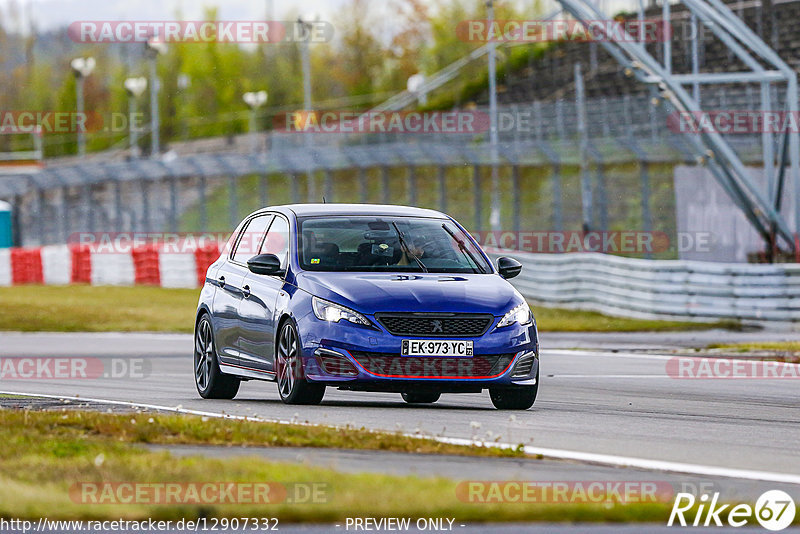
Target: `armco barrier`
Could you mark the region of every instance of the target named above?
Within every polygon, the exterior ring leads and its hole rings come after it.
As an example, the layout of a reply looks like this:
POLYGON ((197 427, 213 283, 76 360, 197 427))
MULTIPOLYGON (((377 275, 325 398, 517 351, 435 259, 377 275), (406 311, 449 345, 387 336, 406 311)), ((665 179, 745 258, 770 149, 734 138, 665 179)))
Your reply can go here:
POLYGON ((733 264, 676 260, 672 261, 634 259, 596 253, 536 254, 492 250, 493 257, 505 255, 517 258, 523 265, 522 273, 511 281, 526 298, 549 306, 582 309, 629 317, 710 321, 729 319, 758 322, 800 322, 800 264, 733 264))
MULTIPOLYGON (((524 266, 522 273, 511 281, 526 298, 551 306, 592 310, 614 315, 647 318, 711 321, 722 319, 780 323, 800 323, 800 264, 755 265, 684 261, 641 260, 595 253, 537 254, 492 250, 492 256, 508 255, 517 258, 524 266)), ((29 249, 0 249, 0 286, 33 283, 57 284, 88 283, 95 285, 152 285, 193 288, 202 286, 208 266, 219 257, 219 248, 215 246, 199 248, 172 244, 169 248, 159 245, 149 245, 124 252, 115 253, 94 251, 85 246, 53 246, 29 249)))

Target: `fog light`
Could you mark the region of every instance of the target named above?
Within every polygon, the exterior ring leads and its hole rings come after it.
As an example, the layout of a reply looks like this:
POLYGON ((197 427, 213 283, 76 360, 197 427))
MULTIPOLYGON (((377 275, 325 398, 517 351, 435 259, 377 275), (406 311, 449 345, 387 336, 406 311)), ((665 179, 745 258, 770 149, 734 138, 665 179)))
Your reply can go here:
POLYGON ((511 375, 514 378, 526 377, 530 375, 532 370, 533 364, 537 354, 533 351, 524 353, 518 360, 511 375))
POLYGON ((344 377, 354 377, 358 375, 358 372, 351 362, 343 355, 335 351, 324 349, 318 349, 315 353, 324 372, 330 375, 344 377))

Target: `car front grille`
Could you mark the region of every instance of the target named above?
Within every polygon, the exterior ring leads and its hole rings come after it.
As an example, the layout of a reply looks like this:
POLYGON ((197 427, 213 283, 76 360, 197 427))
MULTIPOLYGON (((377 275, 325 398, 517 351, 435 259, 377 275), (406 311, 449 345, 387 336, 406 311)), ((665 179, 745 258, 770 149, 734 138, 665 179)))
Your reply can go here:
POLYGON ((490 378, 498 376, 507 370, 514 358, 515 354, 487 355, 479 355, 469 358, 425 357, 411 357, 392 354, 351 351, 351 354, 361 367, 371 374, 383 377, 396 378, 429 378, 448 379, 471 378, 490 378))
POLYGON ((393 335, 400 335, 434 337, 478 337, 484 334, 492 324, 494 317, 488 314, 417 314, 379 313, 375 316, 382 326, 393 335))

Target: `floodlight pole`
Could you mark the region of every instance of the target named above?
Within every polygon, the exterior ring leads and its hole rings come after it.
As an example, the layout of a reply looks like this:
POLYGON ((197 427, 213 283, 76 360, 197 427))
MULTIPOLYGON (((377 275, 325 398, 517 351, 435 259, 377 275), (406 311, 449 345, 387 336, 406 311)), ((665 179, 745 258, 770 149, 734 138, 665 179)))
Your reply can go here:
POLYGON ((257 92, 248 92, 243 95, 243 100, 250 109, 249 132, 251 153, 256 153, 258 150, 257 125, 257 117, 258 109, 262 107, 267 101, 268 96, 267 92, 262 90, 257 92))
POLYGON ((500 197, 498 169, 498 131, 497 108, 496 63, 496 44, 491 35, 491 28, 494 18, 493 0, 486 0, 488 26, 490 30, 487 36, 489 40, 488 57, 490 124, 490 146, 491 168, 491 200, 490 225, 493 231, 499 231, 501 218, 500 211, 500 197))
POLYGON ((128 115, 129 135, 129 146, 132 158, 138 158, 140 155, 140 149, 138 145, 139 137, 139 129, 134 123, 138 105, 138 99, 146 89, 147 83, 146 78, 130 78, 125 80, 125 86, 128 97, 129 117, 128 115))
POLYGON ((84 84, 85 80, 93 71, 95 67, 95 61, 93 57, 87 58, 78 58, 73 60, 70 64, 74 75, 76 79, 76 109, 78 116, 82 119, 79 124, 81 124, 77 131, 78 153, 81 158, 85 156, 86 148, 85 132, 86 122, 86 118, 84 114, 84 84))
MULTIPOLYGON (((84 117, 84 85, 85 77, 77 72, 76 74, 76 108, 78 117, 84 117)), ((79 127, 77 132, 78 136, 78 154, 82 159, 85 155, 86 149, 86 142, 84 128, 79 127)))
MULTIPOLYGON (((312 106, 311 71, 309 43, 310 35, 310 23, 304 21, 299 16, 297 22, 301 31, 301 64, 303 80, 303 95, 304 99, 303 104, 305 113, 310 115, 312 106)), ((316 190, 312 173, 310 169, 307 172, 307 197, 309 202, 316 202, 316 190)), ((303 132, 305 146, 309 149, 311 142, 308 131, 303 132)))
POLYGON ((160 152, 160 121, 158 103, 158 95, 160 87, 157 72, 157 61, 159 54, 164 53, 166 46, 163 42, 158 42, 151 39, 145 42, 146 55, 149 57, 150 71, 150 83, 151 117, 151 157, 156 157, 160 152))

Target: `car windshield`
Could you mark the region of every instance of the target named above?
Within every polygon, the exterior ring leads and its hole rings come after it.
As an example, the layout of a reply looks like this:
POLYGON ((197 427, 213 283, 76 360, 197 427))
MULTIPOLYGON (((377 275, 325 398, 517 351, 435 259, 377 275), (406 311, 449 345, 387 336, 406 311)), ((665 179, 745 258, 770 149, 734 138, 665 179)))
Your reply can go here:
POLYGON ((299 219, 299 259, 302 269, 313 271, 399 272, 474 273, 491 273, 491 267, 482 254, 463 231, 449 219, 369 216, 339 217, 309 217, 299 219))

